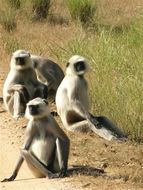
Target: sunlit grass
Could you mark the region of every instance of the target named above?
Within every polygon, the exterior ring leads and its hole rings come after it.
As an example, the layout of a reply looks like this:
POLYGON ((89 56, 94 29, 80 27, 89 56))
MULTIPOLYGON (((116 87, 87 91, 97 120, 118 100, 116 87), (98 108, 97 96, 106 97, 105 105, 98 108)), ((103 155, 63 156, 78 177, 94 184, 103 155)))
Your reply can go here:
POLYGON ((94 16, 96 8, 96 4, 95 1, 89 0, 67 0, 66 3, 69 10, 71 16, 73 20, 79 20, 82 24, 86 24, 91 21, 94 16))
POLYGON ((10 8, 4 10, 0 10, 0 23, 4 29, 8 32, 9 32, 13 31, 16 27, 17 26, 16 19, 16 14, 14 10, 10 8))

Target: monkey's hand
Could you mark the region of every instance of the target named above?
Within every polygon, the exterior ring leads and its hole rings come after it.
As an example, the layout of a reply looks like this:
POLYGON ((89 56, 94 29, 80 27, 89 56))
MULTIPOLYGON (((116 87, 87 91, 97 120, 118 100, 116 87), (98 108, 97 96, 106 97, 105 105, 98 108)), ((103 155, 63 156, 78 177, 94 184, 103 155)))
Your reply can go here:
POLYGON ((12 181, 16 178, 16 174, 13 174, 11 177, 3 179, 1 182, 8 182, 12 181))
POLYGON ((95 118, 97 117, 95 117, 91 115, 90 114, 90 119, 89 119, 92 124, 98 129, 101 129, 102 127, 102 126, 98 120, 95 118))
POLYGON ((92 124, 98 129, 101 129, 102 127, 102 126, 99 122, 94 119, 91 119, 92 124))
POLYGON ((59 178, 67 177, 66 176, 66 171, 67 170, 63 169, 58 173, 53 174, 47 177, 50 179, 59 178))
POLYGON ((58 116, 58 113, 56 111, 52 111, 51 114, 53 117, 58 116))

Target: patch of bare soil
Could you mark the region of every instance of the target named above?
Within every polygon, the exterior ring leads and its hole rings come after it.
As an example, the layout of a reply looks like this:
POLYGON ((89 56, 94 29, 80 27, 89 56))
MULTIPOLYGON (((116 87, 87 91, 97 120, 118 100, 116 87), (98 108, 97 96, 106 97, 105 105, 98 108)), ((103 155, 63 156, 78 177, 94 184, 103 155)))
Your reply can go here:
MULTIPOLYGON (((6 190, 20 190, 24 189, 33 190, 34 188, 42 190, 55 190, 89 189, 116 190, 122 190, 126 189, 135 190, 143 189, 143 145, 130 142, 109 142, 105 140, 100 138, 93 134, 87 134, 71 133, 66 131, 71 140, 71 146, 69 162, 69 166, 73 165, 77 165, 82 166, 82 169, 65 178, 61 179, 54 179, 50 180, 45 178, 41 179, 34 178, 30 171, 25 163, 23 164, 21 169, 15 181, 11 182, 0 183, 1 189, 6 190), (105 170, 103 174, 99 174, 96 169, 96 168, 105 170)), ((22 127, 28 122, 24 118, 17 121, 12 118, 10 114, 6 112, 1 112, 5 109, 3 105, 0 101, 0 180, 11 175, 19 155, 19 150, 22 145, 25 128, 22 127)), ((7 69, 1 63, 0 68, 0 96, 2 96, 2 90, 3 84, 7 74, 7 69)), ((63 127, 59 118, 57 116, 57 120, 61 127, 63 127)), ((55 109, 53 105, 51 109, 55 109)))

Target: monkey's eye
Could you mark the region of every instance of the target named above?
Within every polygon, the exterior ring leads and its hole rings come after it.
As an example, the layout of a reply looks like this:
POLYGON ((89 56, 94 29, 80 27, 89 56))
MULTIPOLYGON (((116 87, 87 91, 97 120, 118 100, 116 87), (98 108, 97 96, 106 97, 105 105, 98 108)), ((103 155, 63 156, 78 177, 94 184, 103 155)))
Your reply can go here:
POLYGON ((48 105, 48 100, 44 99, 43 98, 43 102, 48 105))
POLYGON ((69 61, 66 65, 67 68, 69 65, 69 61))
POLYGON ((29 109, 32 110, 37 110, 39 107, 39 105, 29 105, 29 109))

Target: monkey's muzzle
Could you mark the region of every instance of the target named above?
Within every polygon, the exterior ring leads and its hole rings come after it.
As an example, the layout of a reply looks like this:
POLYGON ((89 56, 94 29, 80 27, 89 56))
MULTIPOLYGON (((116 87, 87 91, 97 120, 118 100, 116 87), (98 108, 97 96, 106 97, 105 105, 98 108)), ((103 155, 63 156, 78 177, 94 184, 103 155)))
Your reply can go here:
POLYGON ((39 106, 37 105, 29 105, 29 113, 32 115, 37 115, 39 113, 38 110, 39 106))

